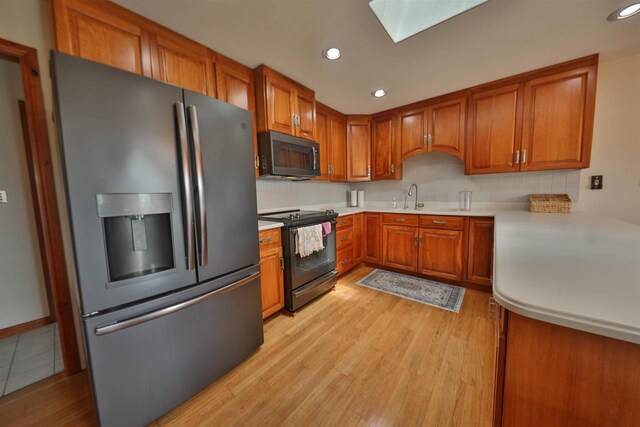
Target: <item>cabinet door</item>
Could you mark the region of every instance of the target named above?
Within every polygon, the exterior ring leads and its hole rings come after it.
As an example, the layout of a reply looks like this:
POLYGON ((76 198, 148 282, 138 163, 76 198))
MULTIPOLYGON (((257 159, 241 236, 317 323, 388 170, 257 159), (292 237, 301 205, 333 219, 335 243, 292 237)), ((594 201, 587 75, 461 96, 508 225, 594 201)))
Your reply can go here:
POLYGON ((393 226, 383 225, 383 265, 398 269, 415 272, 417 270, 418 246, 418 229, 414 227, 393 226))
POLYGON ((591 126, 593 122, 593 105, 595 97, 595 67, 586 67, 532 80, 525 84, 522 151, 521 156, 521 170, 538 170, 584 168, 589 166, 591 146, 591 126))
POLYGON ((255 91, 253 74, 252 70, 230 59, 218 54, 211 53, 214 59, 216 91, 216 97, 221 100, 252 112, 254 131, 253 141, 254 147, 254 164, 256 177, 259 176, 259 163, 256 124, 256 114, 255 91))
POLYGON ((347 181, 351 182, 358 181, 370 181, 371 177, 370 122, 368 116, 347 116, 347 181))
POLYGON ((425 120, 425 109, 419 109, 400 112, 398 118, 398 142, 400 150, 400 162, 412 156, 422 153, 427 152, 428 148, 426 143, 427 141, 427 136, 425 120))
POLYGON ((329 116, 329 139, 331 147, 331 160, 332 170, 331 179, 332 181, 345 182, 347 177, 347 156, 346 133, 346 122, 344 119, 333 116, 329 116))
POLYGON ((282 247, 276 247, 261 252, 260 261, 261 283, 261 291, 263 319, 275 313, 284 307, 284 279, 283 274, 284 264, 284 260, 282 256, 282 247))
POLYGON ((208 50, 203 46, 184 38, 161 35, 152 36, 152 74, 155 79, 210 96, 215 96, 214 72, 212 62, 208 50))
POLYGON ((296 90, 296 113, 298 116, 298 122, 296 128, 296 135, 306 139, 315 140, 316 112, 315 93, 308 89, 299 86, 296 90))
POLYGON ((354 266, 362 262, 363 256, 363 213, 353 215, 353 239, 353 248, 354 266))
POLYGON ((470 218, 469 221, 467 270, 465 280, 474 283, 488 286, 492 286, 493 266, 493 253, 494 223, 492 218, 470 218))
POLYGON ((428 139, 429 151, 436 151, 449 153, 461 159, 464 159, 464 151, 466 116, 466 97, 456 99, 429 106, 427 114, 429 120, 428 139))
POLYGON ((382 260, 381 251, 381 215, 377 213, 363 213, 363 257, 364 261, 373 263, 380 264, 382 260))
POLYGON ((266 108, 267 130, 271 130, 291 135, 295 135, 294 119, 296 98, 295 88, 291 82, 272 73, 268 73, 265 78, 266 94, 266 108))
POLYGON ((61 52, 129 71, 151 77, 151 59, 149 33, 125 16, 119 17, 111 8, 120 9, 109 5, 93 4, 76 0, 55 0, 52 4, 54 18, 57 50, 61 52))
POLYGON ((522 128, 522 84, 512 85, 473 94, 470 98, 468 128, 467 132, 468 142, 466 161, 466 174, 474 174, 508 172, 519 171, 518 157, 521 144, 522 128))
POLYGON ((392 113, 387 115, 373 117, 372 122, 372 172, 372 180, 377 181, 375 180, 396 179, 396 158, 394 126, 394 121, 395 117, 392 113))
POLYGON ((330 168, 331 158, 329 138, 329 119, 327 114, 319 107, 316 112, 316 136, 315 140, 319 145, 320 172, 320 176, 315 179, 317 180, 330 180, 330 168))
POLYGON ((418 272, 425 275, 433 276, 453 280, 461 280, 462 276, 463 232, 454 230, 428 229, 420 229, 419 243, 420 251, 418 272))

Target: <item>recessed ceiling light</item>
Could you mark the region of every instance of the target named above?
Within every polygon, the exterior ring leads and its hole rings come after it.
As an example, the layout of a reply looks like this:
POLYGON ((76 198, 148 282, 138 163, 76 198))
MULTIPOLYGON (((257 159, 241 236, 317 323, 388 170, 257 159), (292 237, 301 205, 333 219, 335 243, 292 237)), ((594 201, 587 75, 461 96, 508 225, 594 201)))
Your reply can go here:
POLYGON ((323 55, 326 59, 331 60, 336 60, 340 58, 341 56, 341 50, 335 47, 331 47, 331 48, 326 49, 323 51, 323 55))
POLYGON ((618 9, 608 16, 608 20, 615 21, 625 19, 640 13, 640 3, 634 3, 627 6, 618 9))
POLYGON ((382 89, 377 89, 372 92, 372 95, 377 98, 380 98, 386 95, 386 90, 382 89))

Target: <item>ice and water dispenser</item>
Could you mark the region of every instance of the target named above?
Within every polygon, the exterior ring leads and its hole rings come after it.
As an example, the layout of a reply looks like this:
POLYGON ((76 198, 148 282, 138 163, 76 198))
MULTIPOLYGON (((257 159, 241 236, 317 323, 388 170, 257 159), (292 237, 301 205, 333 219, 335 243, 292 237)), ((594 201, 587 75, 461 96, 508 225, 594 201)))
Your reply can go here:
POLYGON ((168 270, 175 268, 175 258, 172 237, 172 224, 171 217, 173 210, 172 195, 168 193, 154 193, 150 194, 97 194, 98 214, 102 221, 105 241, 109 278, 110 283, 122 281, 168 270))

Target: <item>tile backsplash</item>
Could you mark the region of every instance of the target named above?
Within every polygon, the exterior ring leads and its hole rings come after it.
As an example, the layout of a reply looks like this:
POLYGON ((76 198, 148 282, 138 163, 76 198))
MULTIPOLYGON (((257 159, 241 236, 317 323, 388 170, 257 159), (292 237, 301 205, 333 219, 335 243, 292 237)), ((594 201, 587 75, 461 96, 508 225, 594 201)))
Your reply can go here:
POLYGON ((347 198, 346 194, 349 187, 348 184, 310 181, 301 181, 297 182, 263 179, 258 179, 256 183, 258 211, 272 210, 280 208, 298 208, 312 205, 341 206, 345 206, 347 198))
POLYGON ((430 153, 409 159, 403 163, 403 180, 381 181, 369 183, 352 184, 351 187, 366 191, 366 201, 384 202, 391 201, 395 196, 399 204, 402 203, 410 185, 415 182, 419 188, 419 202, 458 202, 459 191, 468 189, 473 191, 473 201, 491 203, 516 202, 523 203, 528 202, 528 195, 534 193, 567 193, 574 203, 578 201, 580 178, 580 171, 572 170, 496 174, 484 175, 464 175, 464 165, 462 161, 450 155, 442 153, 430 153))
POLYGON ((462 161, 450 155, 442 153, 430 153, 412 158, 404 162, 403 179, 365 183, 333 183, 308 181, 298 182, 258 179, 257 184, 258 211, 309 206, 344 206, 347 201, 347 192, 351 189, 365 190, 366 203, 390 203, 395 196, 400 206, 410 185, 415 182, 419 188, 419 201, 428 203, 437 202, 458 203, 459 191, 468 189, 473 191, 473 202, 518 204, 523 207, 528 201, 528 195, 534 193, 567 193, 574 203, 578 202, 580 179, 580 171, 572 170, 514 173, 483 175, 464 175, 464 165, 462 161))

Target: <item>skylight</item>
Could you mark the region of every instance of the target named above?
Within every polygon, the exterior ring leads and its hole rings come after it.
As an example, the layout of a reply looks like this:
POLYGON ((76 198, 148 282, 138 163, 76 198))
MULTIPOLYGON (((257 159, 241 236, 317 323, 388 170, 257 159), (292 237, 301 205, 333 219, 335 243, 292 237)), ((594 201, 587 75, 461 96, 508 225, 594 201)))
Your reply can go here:
POLYGON ((397 43, 438 24, 488 1, 489 0, 370 0, 369 5, 393 41, 397 43))

